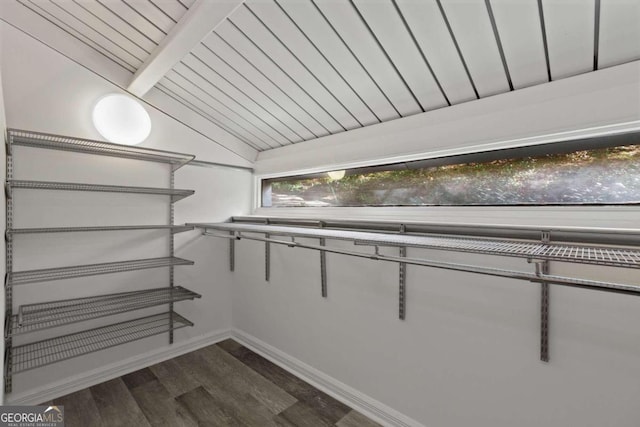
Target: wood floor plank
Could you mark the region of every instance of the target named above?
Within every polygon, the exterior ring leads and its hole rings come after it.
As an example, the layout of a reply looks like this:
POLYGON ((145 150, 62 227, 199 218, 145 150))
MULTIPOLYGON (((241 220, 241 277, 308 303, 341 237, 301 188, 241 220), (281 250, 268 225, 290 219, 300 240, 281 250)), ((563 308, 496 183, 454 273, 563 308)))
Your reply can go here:
POLYGON ((217 346, 230 353, 231 354, 236 351, 240 351, 241 349, 245 348, 243 345, 232 339, 227 339, 225 340, 220 342, 216 344, 217 346))
POLYGON ((198 381, 189 375, 174 359, 171 359, 152 366, 149 368, 162 384, 171 396, 174 397, 181 395, 196 388, 201 385, 198 381))
POLYGON ((301 427, 334 427, 334 424, 323 418, 312 408, 302 402, 298 402, 274 417, 279 426, 286 427, 292 426, 301 427))
POLYGON ((131 426, 142 427, 150 426, 145 416, 124 383, 120 377, 119 378, 91 387, 90 390, 101 417, 106 426, 113 427, 127 427, 131 426))
POLYGON ((204 355, 199 352, 194 352, 179 357, 175 360, 191 375, 199 380, 215 402, 217 406, 223 409, 225 413, 239 421, 244 425, 253 426, 276 426, 272 419, 273 413, 253 396, 249 390, 240 390, 231 383, 235 380, 225 374, 221 374, 204 355))
POLYGON ((125 375, 121 377, 126 386, 131 389, 155 380, 157 379, 153 372, 149 368, 145 368, 125 375))
POLYGON ((149 427, 241 426, 252 427, 381 427, 374 422, 236 342, 229 340, 204 348, 60 398, 43 404, 64 405, 66 425, 70 427, 115 427, 124 426, 149 427))
POLYGON ((228 353, 217 346, 213 345, 200 349, 194 353, 202 356, 209 364, 212 369, 225 384, 231 389, 235 390, 240 393, 248 393, 270 410, 274 414, 278 414, 295 403, 297 399, 228 353))
POLYGON ((155 427, 198 427, 198 421, 194 416, 173 398, 162 384, 156 379, 131 389, 131 393, 142 411, 151 425, 155 427))
POLYGON ((101 416, 93 397, 89 389, 85 389, 63 396, 52 401, 53 405, 64 406, 65 424, 68 427, 107 427, 107 424, 103 423, 101 416))
POLYGON ((352 409, 348 414, 336 423, 336 427, 381 427, 380 424, 374 422, 364 415, 352 409))
POLYGON ((218 346, 224 349, 241 362, 275 384, 293 397, 311 407, 323 418, 333 423, 337 422, 350 412, 351 408, 312 386, 290 373, 252 351, 232 340, 227 340, 233 342, 227 342, 219 343, 218 346))
POLYGON ((185 407, 197 421, 199 426, 208 427, 212 427, 227 426, 231 427, 236 426, 243 426, 243 424, 221 408, 213 397, 204 387, 201 386, 175 398, 175 400, 185 407))

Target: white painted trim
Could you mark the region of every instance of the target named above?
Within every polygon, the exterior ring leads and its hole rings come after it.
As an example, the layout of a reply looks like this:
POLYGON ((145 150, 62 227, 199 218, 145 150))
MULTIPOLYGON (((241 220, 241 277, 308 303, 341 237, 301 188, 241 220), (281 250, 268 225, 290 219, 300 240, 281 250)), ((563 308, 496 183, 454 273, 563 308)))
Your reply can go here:
POLYGON ((48 384, 40 388, 29 390, 20 394, 10 394, 5 404, 18 405, 36 405, 115 378, 158 363, 224 340, 232 336, 231 330, 220 330, 175 344, 168 349, 162 349, 156 350, 118 362, 106 365, 98 369, 92 370, 64 380, 48 384))
POLYGON ((253 215, 277 218, 300 218, 346 220, 357 218, 363 220, 409 222, 432 224, 450 224, 495 226, 499 227, 511 225, 515 226, 544 227, 562 227, 618 229, 623 228, 638 229, 637 219, 640 214, 640 206, 633 205, 609 206, 567 206, 461 206, 391 207, 336 207, 256 208, 253 215))
POLYGON ((317 388, 365 415, 375 421, 385 426, 414 427, 425 427, 421 423, 354 389, 332 377, 258 339, 249 334, 233 328, 232 338, 274 363, 317 388))
POLYGON ((170 70, 213 30, 239 7, 245 0, 197 0, 182 17, 169 33, 153 51, 135 73, 127 89, 130 92, 141 98, 146 93, 170 70))
POLYGON ((475 154, 490 151, 534 146, 553 143, 558 144, 579 139, 610 136, 640 131, 640 120, 633 121, 559 132, 543 134, 522 138, 484 142, 480 141, 474 145, 414 153, 403 155, 389 156, 370 160, 353 162, 338 162, 334 164, 283 172, 256 175, 259 180, 265 179, 325 172, 336 170, 348 169, 424 160, 469 154, 475 154))
POLYGON ((254 168, 257 175, 270 176, 299 173, 305 171, 326 171, 351 166, 401 161, 429 156, 480 151, 543 143, 537 138, 567 139, 585 130, 607 131, 619 126, 637 127, 640 120, 640 60, 539 85, 377 124, 260 152, 254 168))

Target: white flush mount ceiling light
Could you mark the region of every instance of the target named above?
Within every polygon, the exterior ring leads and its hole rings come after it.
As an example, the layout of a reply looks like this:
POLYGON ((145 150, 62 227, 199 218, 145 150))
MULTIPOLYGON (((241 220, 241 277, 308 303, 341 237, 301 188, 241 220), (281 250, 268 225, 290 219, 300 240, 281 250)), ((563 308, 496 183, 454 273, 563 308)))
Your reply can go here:
POLYGON ((142 105, 134 99, 128 96, 121 94, 110 94, 101 98, 96 104, 93 110, 92 118, 95 127, 102 136, 107 140, 114 143, 129 145, 135 145, 140 143, 146 139, 149 135, 151 130, 151 123, 150 116, 142 105))
POLYGON ((338 180, 342 179, 345 175, 346 170, 336 170, 338 171, 333 171, 327 172, 328 176, 333 180, 338 180))

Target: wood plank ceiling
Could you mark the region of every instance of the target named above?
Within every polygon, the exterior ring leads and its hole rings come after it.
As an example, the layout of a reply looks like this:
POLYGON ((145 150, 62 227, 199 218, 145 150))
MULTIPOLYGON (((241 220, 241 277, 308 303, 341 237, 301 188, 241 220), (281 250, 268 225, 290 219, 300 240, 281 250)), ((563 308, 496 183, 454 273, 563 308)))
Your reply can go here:
MULTIPOLYGON (((156 84, 156 88, 255 149, 266 150, 503 93, 640 59, 640 0, 247 0, 221 23, 156 84)), ((25 6, 133 73, 137 70, 193 4, 195 0, 17 0, 25 6)))

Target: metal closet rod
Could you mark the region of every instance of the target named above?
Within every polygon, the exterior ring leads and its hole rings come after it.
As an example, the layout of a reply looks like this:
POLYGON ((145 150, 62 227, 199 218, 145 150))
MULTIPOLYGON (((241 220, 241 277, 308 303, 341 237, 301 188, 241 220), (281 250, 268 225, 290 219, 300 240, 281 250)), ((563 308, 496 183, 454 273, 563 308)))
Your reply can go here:
MULTIPOLYGON (((380 254, 376 245, 370 245, 376 247, 376 252, 372 254, 298 242, 294 238, 290 241, 243 235, 240 231, 232 235, 223 235, 205 231, 203 235, 226 239, 239 240, 244 239, 295 247, 315 250, 369 259, 415 265, 494 276, 518 279, 538 283, 550 283, 565 286, 589 289, 640 296, 640 286, 600 281, 573 278, 561 276, 544 274, 536 267, 536 273, 529 273, 520 271, 476 266, 472 265, 402 257, 380 254)), ((537 263, 543 262, 544 260, 531 259, 530 262, 537 263)))
POLYGON ((320 219, 293 217, 235 216, 229 220, 233 223, 244 223, 263 224, 267 222, 272 225, 289 225, 317 227, 322 223, 325 228, 330 228, 398 233, 401 226, 405 227, 405 233, 434 233, 452 235, 490 237, 500 238, 540 240, 541 232, 550 232, 552 241, 605 244, 614 245, 640 245, 640 229, 624 229, 581 227, 533 226, 497 225, 410 222, 386 220, 381 221, 365 220, 320 219))

